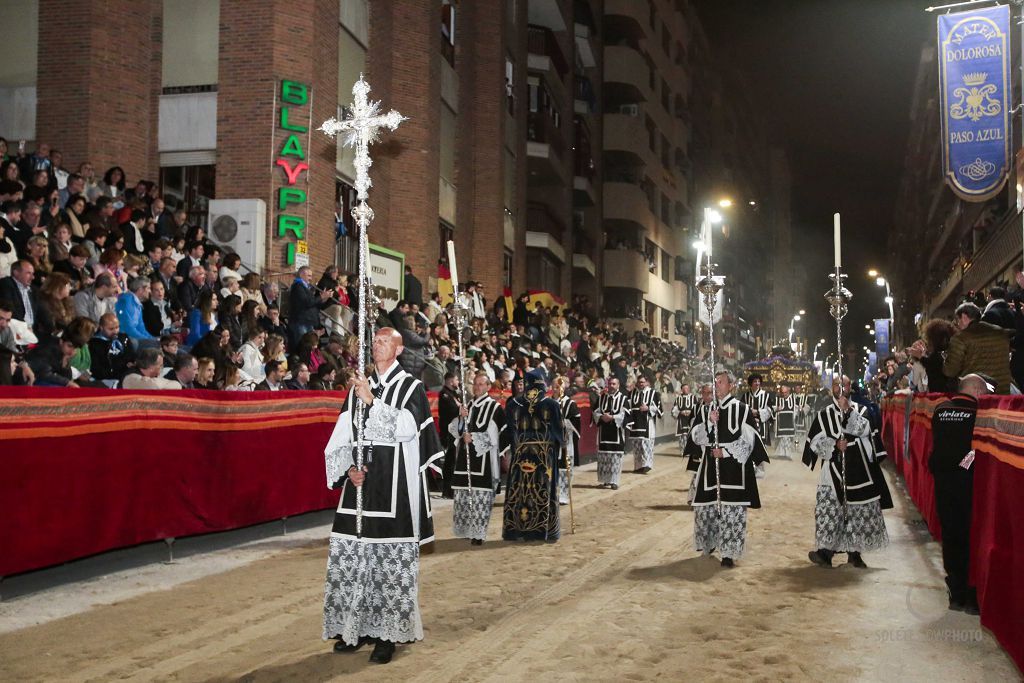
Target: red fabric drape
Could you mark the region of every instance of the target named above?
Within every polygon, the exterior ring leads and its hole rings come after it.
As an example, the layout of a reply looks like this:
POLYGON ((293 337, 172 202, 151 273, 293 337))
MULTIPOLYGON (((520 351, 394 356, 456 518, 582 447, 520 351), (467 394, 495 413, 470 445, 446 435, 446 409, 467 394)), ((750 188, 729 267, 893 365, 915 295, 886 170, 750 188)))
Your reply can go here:
MULTIPOLYGON (((144 542, 236 528, 336 506, 338 494, 326 488, 323 451, 343 402, 343 394, 332 392, 117 391, 0 386, 0 576, 10 575, 144 542)), ((588 400, 580 398, 583 427, 581 453, 593 453, 596 444, 588 400)), ((431 404, 436 408, 436 395, 430 394, 431 404)))
MULTIPOLYGON (((980 398, 973 443, 975 452, 973 505, 971 539, 971 578, 978 591, 982 625, 991 630, 1019 667, 1024 668, 1024 588, 1019 580, 1024 574, 1024 524, 1021 520, 1020 508, 1024 495, 1024 396, 988 396, 980 398)), ((939 529, 934 504, 934 485, 926 462, 931 446, 930 420, 934 409, 945 397, 940 395, 915 396, 911 418, 910 449, 901 459, 903 412, 909 397, 898 397, 886 401, 883 410, 883 437, 888 451, 893 454, 911 496, 937 538, 939 529)))

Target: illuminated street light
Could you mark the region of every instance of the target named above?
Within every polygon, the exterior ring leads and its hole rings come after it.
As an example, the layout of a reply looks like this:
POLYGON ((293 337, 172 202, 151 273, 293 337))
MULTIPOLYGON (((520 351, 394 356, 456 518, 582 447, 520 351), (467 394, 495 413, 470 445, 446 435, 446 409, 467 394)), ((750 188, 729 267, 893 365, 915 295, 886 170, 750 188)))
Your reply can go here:
POLYGON ((723 218, 721 213, 712 209, 707 211, 707 215, 708 221, 713 224, 717 224, 722 222, 723 218))
POLYGON ((722 198, 718 203, 719 207, 723 208, 730 208, 732 205, 732 200, 728 198, 722 198))
POLYGON ((799 315, 805 315, 806 313, 804 309, 800 309, 802 310, 799 310, 799 315))
POLYGON ((876 278, 880 275, 879 274, 878 271, 874 269, 870 269, 868 272, 869 277, 876 278))

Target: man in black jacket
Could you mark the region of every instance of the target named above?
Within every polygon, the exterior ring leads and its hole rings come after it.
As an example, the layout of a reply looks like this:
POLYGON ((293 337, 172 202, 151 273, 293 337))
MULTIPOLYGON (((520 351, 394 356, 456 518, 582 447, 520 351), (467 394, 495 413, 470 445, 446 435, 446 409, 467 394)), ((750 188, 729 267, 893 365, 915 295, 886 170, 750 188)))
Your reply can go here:
POLYGON ((311 284, 312 278, 312 271, 307 265, 297 271, 295 280, 289 291, 289 327, 292 334, 291 340, 293 348, 297 347, 299 339, 305 334, 320 326, 319 311, 330 304, 331 291, 323 290, 317 295, 311 284))
POLYGON ((936 408, 932 420, 933 448, 928 464, 934 478, 936 506, 941 525, 943 560, 949 597, 949 609, 975 614, 979 613, 975 588, 969 585, 970 529, 971 528, 974 454, 972 442, 977 406, 977 397, 990 392, 989 384, 979 375, 970 374, 961 379, 958 394, 936 408))
MULTIPOLYGON (((460 379, 457 373, 452 371, 445 373, 443 386, 438 396, 438 406, 439 424, 448 425, 458 417, 461 404, 460 379)), ((441 438, 445 451, 443 467, 443 498, 453 498, 452 479, 454 475, 455 458, 454 437, 444 428, 441 432, 441 438)))
POLYGON ((90 371, 94 380, 100 381, 110 388, 116 388, 134 364, 135 356, 128 336, 121 332, 117 316, 112 313, 106 313, 100 318, 98 330, 88 344, 91 361, 90 371))
POLYGON ((984 310, 982 317, 982 321, 1007 329, 1016 330, 1016 325, 1015 314, 1006 300, 1007 294, 1007 290, 1001 286, 992 286, 988 292, 988 302, 984 310))

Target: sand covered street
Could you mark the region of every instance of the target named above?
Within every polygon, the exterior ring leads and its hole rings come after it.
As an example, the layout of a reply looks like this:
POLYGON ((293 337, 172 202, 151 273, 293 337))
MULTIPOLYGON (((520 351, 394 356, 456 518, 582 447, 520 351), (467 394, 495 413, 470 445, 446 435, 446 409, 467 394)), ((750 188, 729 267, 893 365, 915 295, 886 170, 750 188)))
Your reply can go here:
MULTIPOLYGON (((671 445, 660 446, 656 468, 647 476, 625 474, 619 492, 597 489, 594 469, 578 472, 574 490, 578 533, 569 535, 568 509, 563 507, 563 539, 555 545, 501 543, 499 510, 491 520, 491 541, 478 548, 451 538, 450 508, 438 511, 436 551, 422 558, 420 599, 427 639, 400 649, 386 668, 368 664, 369 649, 338 656, 319 638, 327 539, 281 551, 231 570, 0 635, 0 680, 334 680, 360 673, 371 681, 664 680, 1016 680, 1020 674, 975 617, 947 611, 939 553, 897 482, 890 479, 897 507, 886 515, 891 544, 886 551, 866 554, 867 571, 840 564, 830 571, 813 566, 805 558, 813 539, 813 505, 816 477, 797 462, 775 458, 760 489, 765 508, 751 513, 747 553, 734 570, 721 569, 716 559, 697 557, 692 548, 692 515, 684 500, 689 475, 671 445)), ((0 605, 0 611, 20 609, 17 599, 0 605)))

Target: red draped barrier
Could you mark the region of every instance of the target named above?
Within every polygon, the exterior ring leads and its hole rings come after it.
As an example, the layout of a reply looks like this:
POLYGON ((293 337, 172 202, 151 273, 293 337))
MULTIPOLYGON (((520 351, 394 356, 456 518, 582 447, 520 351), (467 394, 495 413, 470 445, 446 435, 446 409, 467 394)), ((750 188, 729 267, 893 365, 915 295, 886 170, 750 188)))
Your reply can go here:
MULTIPOLYGON (((973 443, 976 456, 974 463, 974 486, 971 540, 971 580, 977 588, 982 625, 991 630, 1020 668, 1024 669, 1024 592, 1020 578, 1024 573, 1024 524, 1021 520, 1021 502, 1024 498, 1024 396, 989 396, 980 398, 973 443)), ((930 420, 935 407, 945 398, 941 394, 915 396, 911 410, 910 446, 899 468, 905 479, 912 498, 927 519, 934 514, 933 484, 926 462, 931 446, 930 420)), ((883 410, 883 437, 890 454, 902 448, 902 417, 909 397, 896 397, 886 401, 883 410)), ((938 524, 929 521, 929 528, 938 529, 938 524)))
MULTIPOLYGON (((323 450, 343 403, 343 394, 331 392, 118 391, 0 386, 0 576, 10 575, 144 542, 231 529, 336 506, 338 493, 326 489, 323 450)), ((579 398, 584 425, 580 452, 593 453, 596 442, 587 397, 579 398)))
POLYGON ((915 396, 899 396, 886 400, 883 411, 883 424, 882 435, 887 451, 892 457, 894 465, 903 478, 908 492, 924 519, 932 536, 937 540, 941 540, 941 531, 934 500, 934 482, 927 463, 931 450, 931 416, 935 406, 945 400, 944 394, 919 394, 915 396), (909 420, 909 436, 906 432, 907 424, 906 404, 912 399, 909 420), (909 437, 904 448, 905 436, 909 437))

